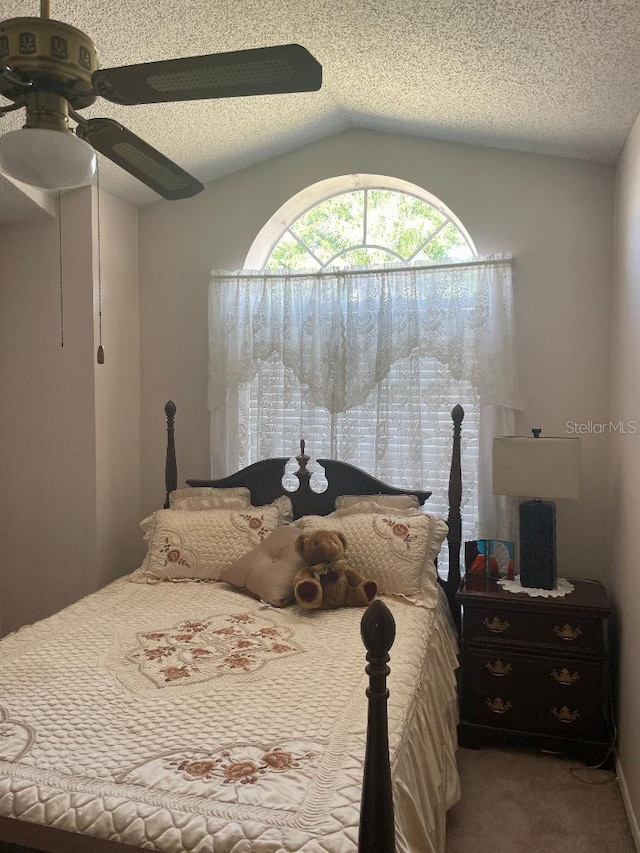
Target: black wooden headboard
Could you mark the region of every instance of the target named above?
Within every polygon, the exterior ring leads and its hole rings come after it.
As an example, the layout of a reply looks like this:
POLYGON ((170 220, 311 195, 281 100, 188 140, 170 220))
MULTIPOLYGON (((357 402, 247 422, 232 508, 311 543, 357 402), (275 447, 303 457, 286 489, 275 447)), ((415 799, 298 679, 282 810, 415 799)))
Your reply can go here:
MULTIPOLYGON (((301 441, 300 453, 296 458, 299 467, 295 474, 301 486, 294 492, 286 491, 282 482, 285 466, 290 460, 285 457, 261 460, 221 479, 186 479, 187 486, 198 487, 227 488, 241 486, 250 489, 253 504, 259 506, 269 503, 282 495, 287 495, 292 501, 295 519, 305 515, 326 515, 334 511, 336 496, 360 494, 416 495, 421 504, 430 497, 432 491, 402 489, 386 484, 360 469, 346 462, 328 459, 318 459, 319 464, 324 468, 328 484, 326 491, 319 493, 311 489, 311 473, 307 468, 310 458, 305 452, 305 441, 301 441)), ((459 607, 454 599, 460 583, 461 517, 460 507, 462 491, 460 455, 460 438, 464 411, 459 404, 452 409, 452 451, 448 495, 448 514, 446 520, 449 527, 448 540, 449 562, 447 573, 443 573, 441 564, 439 580, 445 590, 454 621, 459 629, 459 607)), ((171 400, 164 406, 167 422, 167 444, 165 478, 166 497, 165 506, 169 506, 169 493, 177 488, 178 482, 174 428, 176 405, 171 400)))

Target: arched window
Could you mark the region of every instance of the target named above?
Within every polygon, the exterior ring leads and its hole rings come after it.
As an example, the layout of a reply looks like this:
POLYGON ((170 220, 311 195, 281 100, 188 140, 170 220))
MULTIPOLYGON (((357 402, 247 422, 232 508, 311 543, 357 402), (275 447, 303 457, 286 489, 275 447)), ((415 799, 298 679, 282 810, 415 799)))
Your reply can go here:
POLYGON ((245 269, 317 271, 396 265, 404 266, 469 260, 476 256, 475 247, 464 226, 445 205, 428 192, 406 181, 377 175, 347 175, 317 183, 297 194, 277 211, 257 236, 245 262, 245 269))

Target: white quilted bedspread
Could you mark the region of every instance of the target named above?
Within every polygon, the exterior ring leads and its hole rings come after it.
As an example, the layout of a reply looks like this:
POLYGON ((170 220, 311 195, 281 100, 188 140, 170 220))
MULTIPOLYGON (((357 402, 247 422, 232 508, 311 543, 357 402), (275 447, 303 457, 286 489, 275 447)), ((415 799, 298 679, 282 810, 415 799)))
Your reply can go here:
MULTIPOLYGON (((122 579, 60 613, 4 639, 0 645, 0 814, 169 853, 275 853, 282 850, 309 853, 348 853, 356 850, 366 717, 364 654, 359 628, 361 609, 308 614, 294 606, 278 611, 217 583, 139 585, 122 579)), ((442 809, 458 796, 450 739, 454 649, 441 608, 426 610, 401 601, 387 600, 397 622, 397 638, 391 653, 390 740, 399 822, 405 809, 398 799, 419 784, 441 801, 424 817, 425 831, 436 837, 425 850, 441 847, 442 809), (421 755, 415 758, 410 727, 424 716, 425 701, 431 717, 419 739, 421 755)), ((416 853, 410 838, 418 837, 416 828, 399 829, 399 850, 416 853)))

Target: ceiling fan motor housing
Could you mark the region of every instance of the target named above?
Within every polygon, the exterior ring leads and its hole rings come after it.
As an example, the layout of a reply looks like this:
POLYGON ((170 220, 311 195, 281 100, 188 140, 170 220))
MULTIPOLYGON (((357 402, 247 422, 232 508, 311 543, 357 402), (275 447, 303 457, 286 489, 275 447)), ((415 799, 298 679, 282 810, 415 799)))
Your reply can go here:
MULTIPOLYGON (((91 76, 98 67, 97 51, 91 39, 81 31, 69 25, 52 19, 25 17, 10 19, 0 23, 0 65, 8 66, 26 81, 32 81, 35 88, 60 94, 65 97, 74 109, 82 109, 96 101, 96 94, 92 87, 91 76)), ((17 101, 24 97, 25 89, 0 76, 0 94, 11 100, 17 101)))

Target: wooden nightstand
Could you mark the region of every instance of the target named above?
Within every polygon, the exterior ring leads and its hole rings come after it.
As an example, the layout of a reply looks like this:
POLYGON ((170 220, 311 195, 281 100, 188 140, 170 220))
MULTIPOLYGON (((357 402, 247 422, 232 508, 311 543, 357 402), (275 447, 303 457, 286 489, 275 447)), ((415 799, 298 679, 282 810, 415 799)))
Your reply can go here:
POLYGON ((461 746, 477 747, 485 743, 531 743, 543 749, 571 754, 591 763, 600 763, 608 753, 612 736, 609 720, 608 619, 610 612, 606 589, 598 582, 570 579, 575 588, 573 592, 558 598, 535 598, 525 594, 504 591, 495 581, 467 577, 456 597, 463 607, 462 628, 462 661, 459 739, 461 746))

